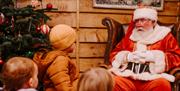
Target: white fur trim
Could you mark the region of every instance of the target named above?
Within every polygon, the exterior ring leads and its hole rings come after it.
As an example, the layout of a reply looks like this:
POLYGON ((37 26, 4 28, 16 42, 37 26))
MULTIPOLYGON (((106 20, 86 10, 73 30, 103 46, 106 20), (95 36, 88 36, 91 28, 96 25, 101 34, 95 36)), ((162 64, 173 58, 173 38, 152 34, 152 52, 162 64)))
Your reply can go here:
POLYGON ((156 25, 153 32, 149 34, 150 35, 145 38, 141 38, 137 31, 137 30, 134 29, 130 37, 130 38, 132 41, 136 41, 137 43, 136 48, 137 46, 137 50, 135 51, 143 51, 147 50, 147 46, 148 44, 152 44, 157 42, 163 39, 171 30, 170 28, 162 26, 159 26, 157 23, 156 25))
POLYGON ((175 77, 172 75, 166 74, 168 73, 155 74, 151 74, 147 72, 142 73, 138 74, 134 74, 131 70, 127 70, 123 71, 123 72, 117 69, 114 69, 110 71, 113 72, 115 75, 125 77, 129 77, 136 80, 150 81, 153 80, 160 78, 163 78, 171 82, 174 82, 175 81, 175 77))
POLYGON ((156 74, 155 76, 155 74, 153 75, 147 72, 145 72, 143 73, 134 75, 134 79, 143 80, 147 81, 159 78, 162 76, 156 74))
POLYGON ((38 91, 36 89, 32 88, 29 88, 25 89, 20 89, 17 91, 38 91))
POLYGON ((112 68, 108 71, 110 71, 116 75, 119 76, 125 77, 129 77, 135 74, 130 70, 129 70, 119 71, 121 70, 114 68, 112 68))
POLYGON ((168 73, 155 74, 151 74, 147 72, 146 72, 139 74, 135 74, 134 77, 135 79, 147 81, 154 80, 159 78, 163 78, 171 82, 174 82, 175 81, 175 77, 172 75, 166 74, 168 73))
POLYGON ((130 70, 126 70, 123 72, 119 72, 119 76, 120 75, 124 77, 130 77, 134 75, 134 73, 130 70))
POLYGON ((166 67, 165 60, 165 56, 164 52, 163 52, 159 50, 152 50, 151 52, 154 56, 154 61, 153 59, 154 63, 150 63, 149 65, 149 69, 152 74, 154 74, 161 73, 165 71, 165 65, 166 67))
POLYGON ((163 73, 159 75, 161 75, 161 76, 171 82, 174 82, 175 81, 175 77, 172 75, 165 73, 163 73))
POLYGON ((135 10, 134 13, 133 21, 134 21, 141 18, 146 18, 157 21, 157 17, 158 19, 157 15, 157 11, 155 9, 147 8, 139 8, 135 10))
POLYGON ((123 64, 125 63, 127 55, 129 52, 130 51, 122 51, 118 52, 115 56, 115 58, 113 62, 112 63, 112 67, 114 68, 118 68, 123 64))

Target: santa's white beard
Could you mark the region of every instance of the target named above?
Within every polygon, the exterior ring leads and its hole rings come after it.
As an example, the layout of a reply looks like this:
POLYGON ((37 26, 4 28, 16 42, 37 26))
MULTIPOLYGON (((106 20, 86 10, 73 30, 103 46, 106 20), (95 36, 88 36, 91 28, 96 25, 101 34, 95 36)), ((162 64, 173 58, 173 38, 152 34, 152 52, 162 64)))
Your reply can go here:
POLYGON ((135 33, 139 33, 138 34, 141 38, 145 38, 149 36, 153 31, 153 27, 149 29, 148 30, 143 28, 144 27, 138 27, 140 28, 136 28, 133 30, 137 32, 135 33))

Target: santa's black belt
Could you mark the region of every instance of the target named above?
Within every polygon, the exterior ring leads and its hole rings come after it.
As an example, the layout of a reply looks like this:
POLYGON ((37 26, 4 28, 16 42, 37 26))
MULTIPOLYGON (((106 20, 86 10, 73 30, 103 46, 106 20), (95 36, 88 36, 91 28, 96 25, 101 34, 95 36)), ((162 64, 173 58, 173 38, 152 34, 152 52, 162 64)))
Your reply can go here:
POLYGON ((144 72, 149 72, 149 63, 142 64, 138 63, 129 62, 128 65, 127 69, 131 70, 136 74, 144 72))

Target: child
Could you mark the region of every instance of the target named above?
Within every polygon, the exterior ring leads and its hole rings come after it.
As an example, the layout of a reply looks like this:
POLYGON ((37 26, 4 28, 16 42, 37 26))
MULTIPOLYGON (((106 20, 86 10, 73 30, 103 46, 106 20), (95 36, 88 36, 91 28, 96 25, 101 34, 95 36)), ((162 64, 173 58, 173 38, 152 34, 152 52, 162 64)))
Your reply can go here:
POLYGON ((78 91, 113 91, 113 79, 111 73, 106 70, 107 69, 101 68, 92 68, 86 71, 86 72, 82 74, 79 80, 78 87, 78 91))
POLYGON ((51 30, 49 36, 50 41, 53 50, 49 51, 45 49, 41 49, 40 51, 36 52, 33 59, 38 64, 39 70, 39 77, 41 82, 42 80, 45 90, 46 91, 74 91, 76 90, 75 85, 77 81, 77 79, 79 75, 79 71, 77 67, 76 62, 72 60, 68 57, 68 53, 69 53, 73 52, 75 45, 76 33, 74 29, 67 25, 63 24, 61 24, 54 26, 51 30))
POLYGON ((33 88, 36 88, 38 84, 38 78, 37 80, 38 71, 37 66, 31 59, 23 57, 12 57, 14 58, 10 58, 4 65, 2 69, 2 75, 4 87, 4 90, 2 91, 37 91, 33 88))

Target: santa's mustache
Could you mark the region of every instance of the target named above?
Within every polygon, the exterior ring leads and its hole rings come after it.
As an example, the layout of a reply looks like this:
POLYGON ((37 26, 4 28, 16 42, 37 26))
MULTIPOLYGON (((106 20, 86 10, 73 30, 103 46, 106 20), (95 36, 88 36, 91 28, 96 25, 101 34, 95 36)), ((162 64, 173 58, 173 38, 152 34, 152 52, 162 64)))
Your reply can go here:
POLYGON ((138 31, 146 31, 146 29, 142 27, 134 28, 138 31))

